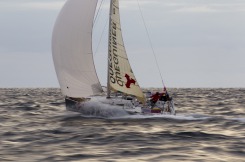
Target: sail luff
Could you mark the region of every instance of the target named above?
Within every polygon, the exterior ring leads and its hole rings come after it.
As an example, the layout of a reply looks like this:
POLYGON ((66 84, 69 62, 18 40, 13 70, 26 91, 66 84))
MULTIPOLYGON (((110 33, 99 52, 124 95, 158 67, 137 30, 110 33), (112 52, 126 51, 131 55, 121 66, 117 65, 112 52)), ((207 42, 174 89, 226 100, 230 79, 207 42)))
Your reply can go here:
POLYGON ((145 102, 145 98, 143 93, 135 77, 130 65, 127 55, 122 36, 122 35, 119 10, 119 1, 117 0, 113 0, 111 1, 110 16, 110 23, 109 36, 108 61, 108 75, 109 73, 108 81, 110 84, 110 88, 116 91, 118 91, 131 95, 136 96, 140 101, 145 102))

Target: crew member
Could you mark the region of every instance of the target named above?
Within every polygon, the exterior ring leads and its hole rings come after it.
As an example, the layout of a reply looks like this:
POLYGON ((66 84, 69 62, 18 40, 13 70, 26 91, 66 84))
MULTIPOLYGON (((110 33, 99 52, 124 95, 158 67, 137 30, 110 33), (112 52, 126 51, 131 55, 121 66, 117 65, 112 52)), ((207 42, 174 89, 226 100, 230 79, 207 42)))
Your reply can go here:
POLYGON ((160 98, 160 94, 161 93, 157 92, 153 95, 152 95, 150 100, 151 102, 151 106, 153 107, 160 98))

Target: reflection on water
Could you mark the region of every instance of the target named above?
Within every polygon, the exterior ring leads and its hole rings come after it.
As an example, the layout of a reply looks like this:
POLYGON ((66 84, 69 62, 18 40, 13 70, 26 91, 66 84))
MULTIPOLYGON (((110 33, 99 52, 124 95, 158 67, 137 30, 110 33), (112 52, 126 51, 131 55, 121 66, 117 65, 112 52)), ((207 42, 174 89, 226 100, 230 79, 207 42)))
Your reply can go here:
POLYGON ((65 111, 64 98, 58 89, 0 89, 0 161, 19 161, 23 162, 46 161, 103 161, 107 162, 136 161, 148 161, 153 162, 172 161, 232 161, 241 162, 245 159, 245 89, 170 89, 170 92, 174 98, 177 110, 177 116, 143 116, 139 115, 131 116, 126 116, 107 119, 83 117, 79 114, 65 111))

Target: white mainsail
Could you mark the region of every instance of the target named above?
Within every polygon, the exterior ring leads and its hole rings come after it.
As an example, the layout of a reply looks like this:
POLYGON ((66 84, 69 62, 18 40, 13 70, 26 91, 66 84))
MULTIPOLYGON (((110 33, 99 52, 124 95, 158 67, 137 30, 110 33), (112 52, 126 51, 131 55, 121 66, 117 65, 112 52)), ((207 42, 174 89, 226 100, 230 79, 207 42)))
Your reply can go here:
POLYGON ((92 45, 92 30, 95 11, 98 0, 68 0, 64 6, 57 19, 55 25, 53 33, 52 48, 53 58, 56 71, 59 83, 63 94, 70 97, 87 97, 91 95, 97 94, 103 92, 97 76, 95 69, 93 60, 92 45))
POLYGON ((145 102, 145 98, 143 93, 135 77, 130 65, 124 45, 122 34, 120 21, 119 6, 119 1, 117 0, 111 0, 110 17, 109 41, 108 62, 108 85, 112 90, 117 91, 136 96, 140 101, 145 102))

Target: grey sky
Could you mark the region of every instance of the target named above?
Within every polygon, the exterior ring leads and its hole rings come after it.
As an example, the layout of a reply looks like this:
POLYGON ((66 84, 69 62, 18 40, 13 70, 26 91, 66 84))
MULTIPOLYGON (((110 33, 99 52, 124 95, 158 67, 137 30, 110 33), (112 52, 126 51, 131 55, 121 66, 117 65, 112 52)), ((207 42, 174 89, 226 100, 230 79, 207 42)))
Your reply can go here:
MULTIPOLYGON (((139 0, 145 20, 160 67, 165 82, 168 87, 245 87, 245 18, 245 0, 240 0, 139 0)), ((65 0, 1 0, 0 3, 0 75, 0 87, 59 87, 53 65, 51 51, 51 40, 53 24, 65 0)), ((121 20, 125 44, 132 67, 140 85, 144 87, 161 87, 161 82, 140 14, 136 0, 121 0, 121 20)), ((107 31, 107 27, 103 35, 100 44, 98 42, 107 20, 108 10, 108 4, 109 0, 105 0, 104 4, 94 28, 94 52, 99 44, 98 52, 95 55, 95 62, 100 80, 105 86, 106 80, 107 31)))

